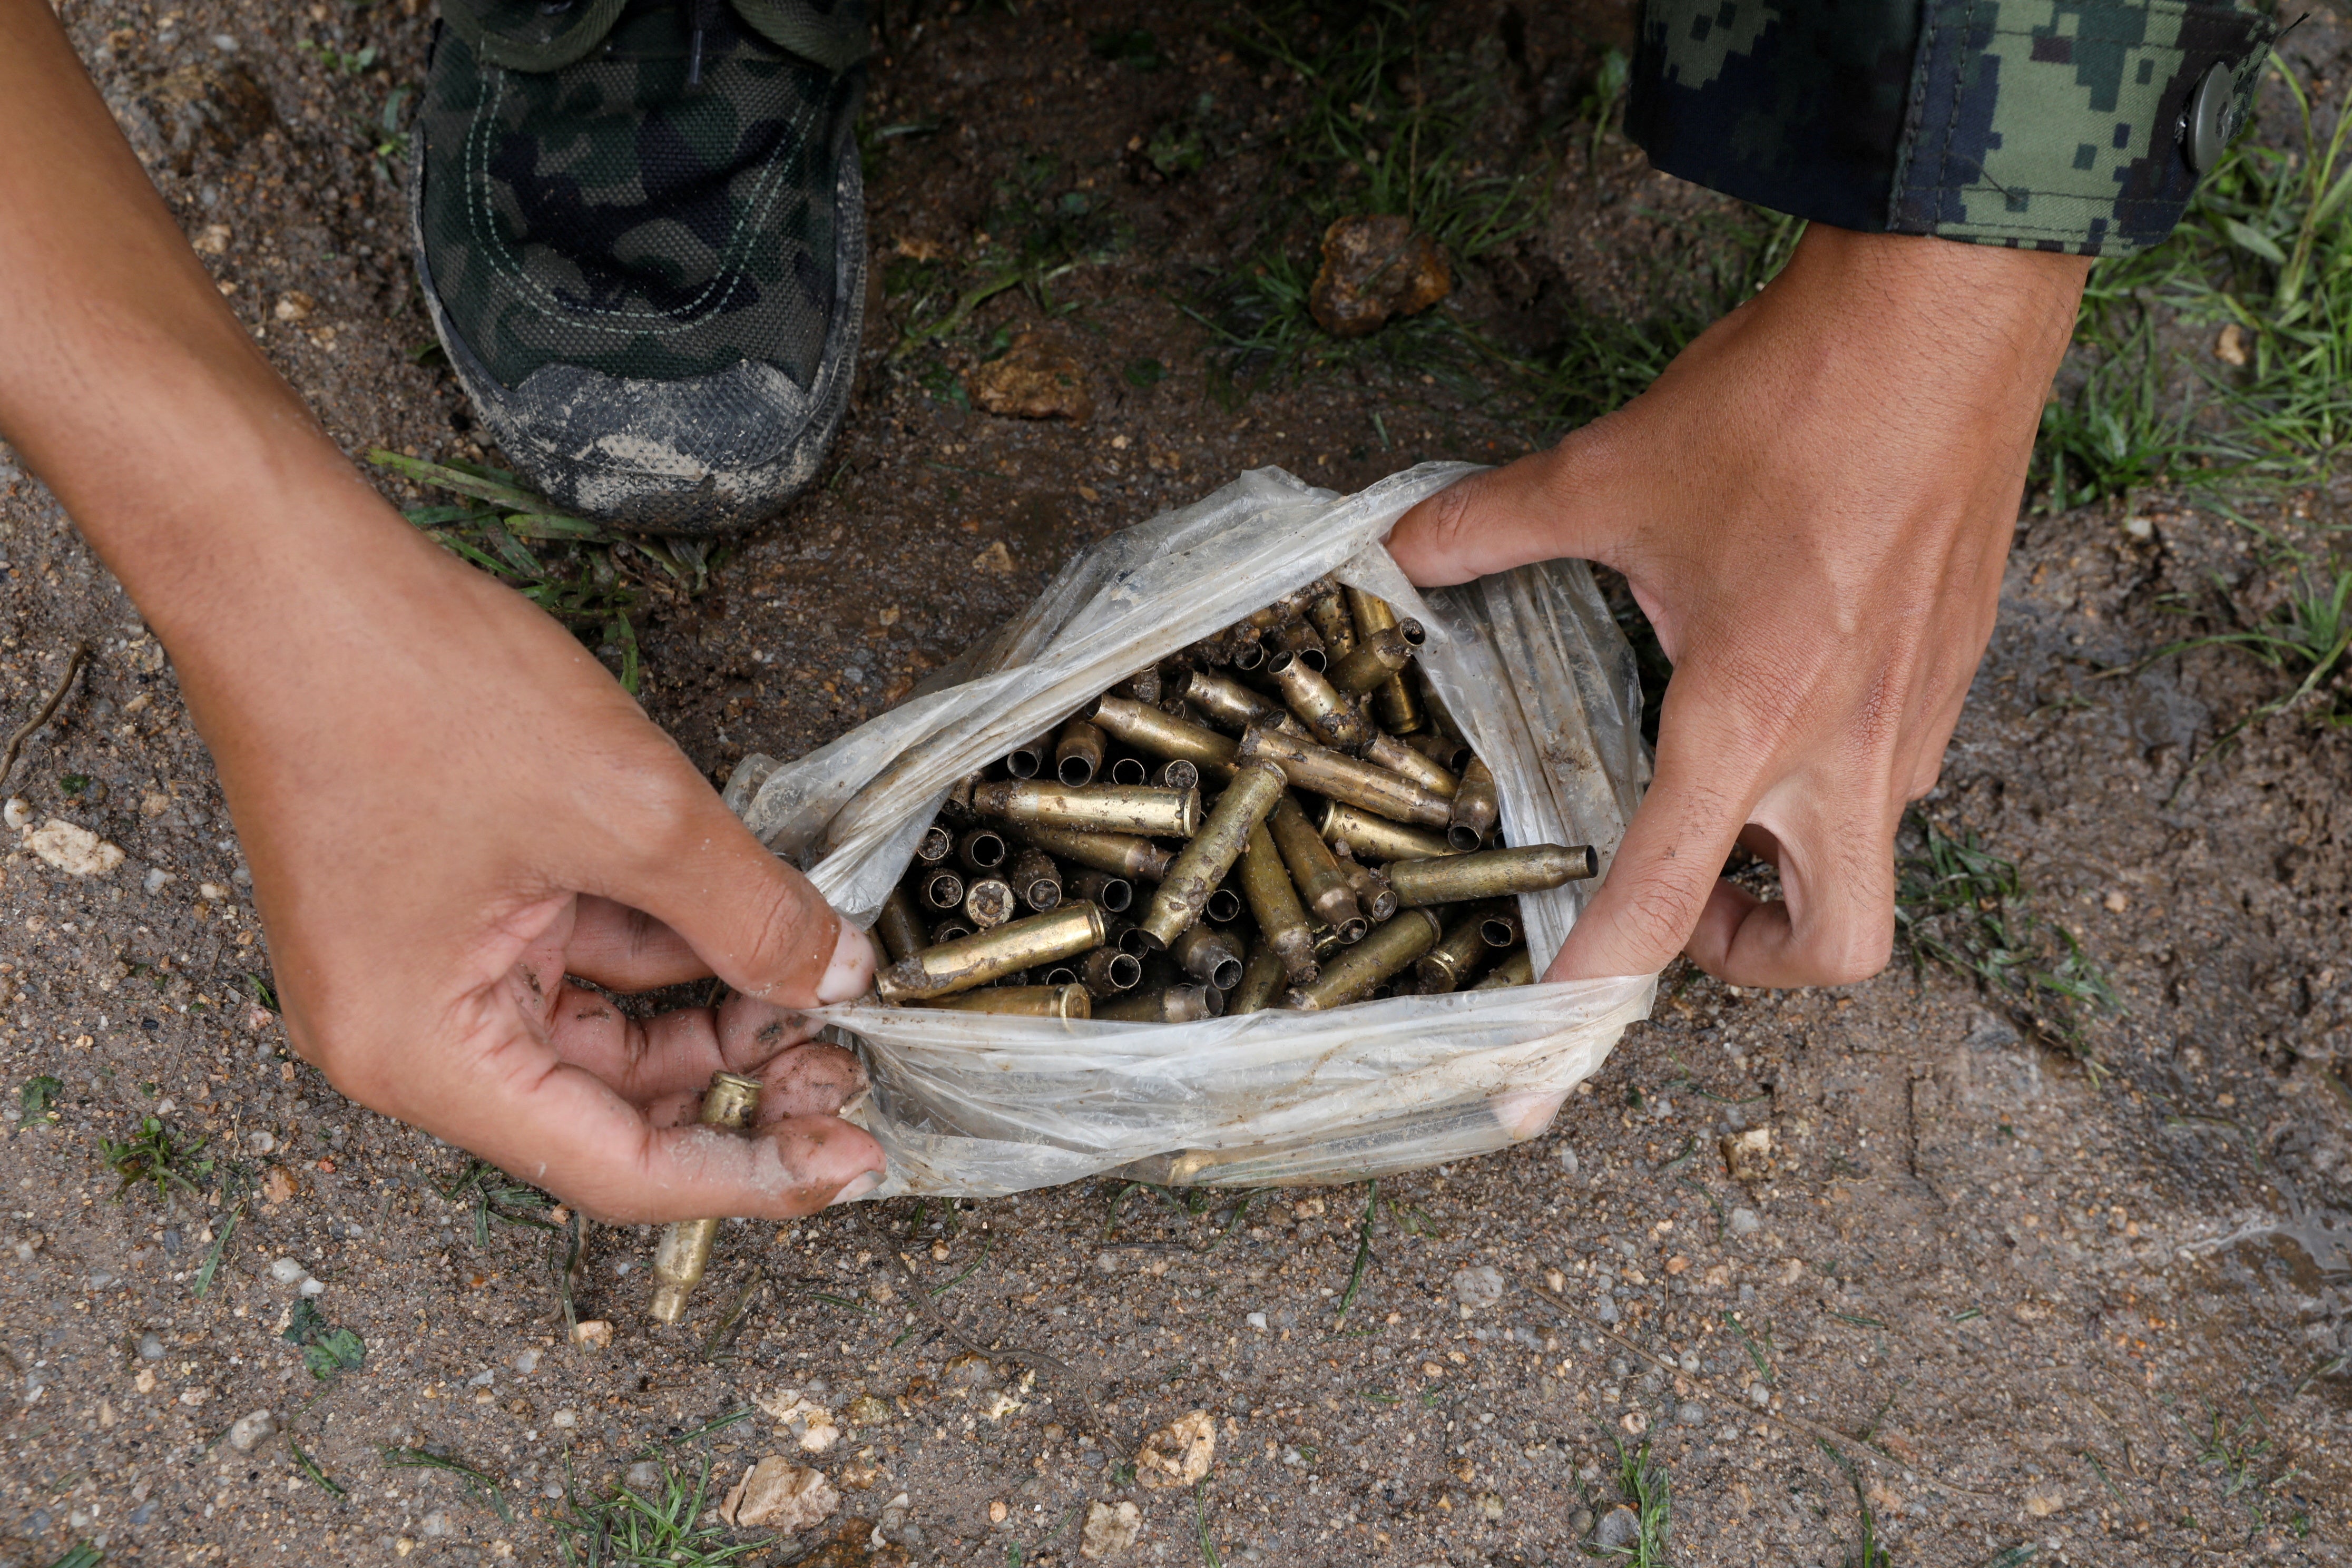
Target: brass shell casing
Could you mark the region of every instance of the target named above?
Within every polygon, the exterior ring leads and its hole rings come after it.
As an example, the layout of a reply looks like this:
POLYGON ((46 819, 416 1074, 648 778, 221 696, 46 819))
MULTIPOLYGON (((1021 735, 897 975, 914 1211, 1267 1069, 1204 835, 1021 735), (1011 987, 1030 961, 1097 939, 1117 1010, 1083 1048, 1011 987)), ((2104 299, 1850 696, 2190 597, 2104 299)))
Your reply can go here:
POLYGON ((872 930, 890 963, 902 960, 927 944, 927 939, 912 898, 903 884, 893 888, 886 899, 872 930))
POLYGON ((975 989, 1014 972, 1070 958, 1100 945, 1108 933, 1103 912, 1092 903, 1076 902, 921 952, 877 974, 877 988, 884 1003, 905 1004, 975 989))
MULTIPOLYGON (((1382 726, 1392 734, 1402 735, 1422 729, 1426 721, 1418 700, 1400 672, 1373 688, 1375 712, 1382 726)), ((1405 624, 1400 621, 1391 606, 1375 596, 1353 587, 1347 589, 1349 608, 1358 627, 1360 638, 1369 643, 1382 629, 1394 628, 1405 632, 1405 624)), ((1412 629, 1420 630, 1416 622, 1412 629)))
POLYGON ((1174 688, 1174 694, 1209 719, 1211 722, 1238 733, 1255 723, 1274 723, 1286 715, 1284 707, 1219 671, 1196 669, 1187 672, 1174 688))
POLYGON ((930 930, 929 946, 937 946, 965 939, 973 934, 972 927, 959 912, 935 924, 930 930))
POLYGON ((1262 821, 1251 829, 1237 870, 1242 890, 1261 933, 1260 948, 1276 955, 1285 976, 1294 984, 1313 981, 1318 971, 1310 926, 1297 889, 1266 824, 1262 821))
POLYGON ((1050 732, 1014 747, 1004 758, 1006 771, 1015 779, 1027 779, 1035 777, 1042 772, 1052 754, 1054 738, 1050 732))
POLYGON ((1491 971, 1468 988, 1474 991, 1503 988, 1533 984, 1534 976, 1531 956, 1528 950, 1523 947, 1505 955, 1491 971))
POLYGON ((1322 1010, 1362 999, 1378 986, 1410 967, 1434 945, 1442 934, 1439 919, 1425 910, 1410 908, 1332 959, 1313 984, 1290 990, 1284 998, 1285 1006, 1305 1010, 1322 1010))
POLYGON ((1499 903, 1474 907, 1463 912, 1433 948, 1416 963, 1416 975, 1423 994, 1441 994, 1454 991, 1498 948, 1510 946, 1516 939, 1517 922, 1499 903), (1498 943, 1493 938, 1498 928, 1507 940, 1498 943))
POLYGON ((1401 903, 1412 908, 1549 889, 1597 874, 1597 858, 1591 846, 1536 845, 1455 855, 1442 858, 1393 861, 1388 868, 1388 876, 1401 903))
POLYGON ((1239 744, 1244 762, 1264 761, 1277 764, 1292 786, 1341 800, 1395 820, 1444 828, 1451 818, 1449 803, 1405 778, 1313 743, 1254 725, 1239 744))
POLYGON ((958 860, 969 872, 982 875, 993 872, 1003 866, 1009 852, 1009 847, 1002 834, 987 826, 973 826, 958 835, 955 842, 958 860))
POLYGON ((1135 993, 1097 1007, 1092 1016, 1098 1021, 1150 1023, 1189 1023, 1219 1016, 1223 1010, 1223 996, 1212 988, 1197 984, 1178 984, 1160 990, 1135 993))
POLYGON ((1080 788, 1026 781, 996 781, 977 785, 973 793, 974 808, 982 815, 1021 824, 1030 823, 1089 831, 1191 838, 1202 825, 1199 793, 1107 785, 1080 788))
POLYGON ((1326 672, 1333 687, 1346 696, 1365 696, 1376 690, 1403 669, 1412 660, 1415 649, 1400 626, 1390 626, 1368 636, 1344 658, 1333 663, 1326 672))
POLYGON ((1176 757, 1162 763, 1154 781, 1158 787, 1177 790, 1197 790, 1201 783, 1200 766, 1189 760, 1176 757))
MULTIPOLYGON (((682 1319, 687 1301, 705 1273, 719 1221, 714 1218, 674 1222, 665 1228, 657 1243, 653 1264, 656 1285, 648 1312, 656 1321, 671 1325, 682 1319)), ((698 1121, 704 1125, 738 1131, 751 1124, 756 1113, 761 1089, 760 1079, 722 1071, 715 1075, 702 1100, 698 1121)))
POLYGON ((1359 640, 1354 622, 1348 611, 1343 593, 1335 586, 1309 603, 1304 613, 1307 620, 1313 626, 1323 644, 1328 662, 1337 662, 1354 651, 1359 640))
POLYGON ((1156 882, 1163 879, 1173 854, 1139 836, 1093 832, 1058 827, 1041 823, 1021 824, 1017 830, 1024 839, 1058 858, 1121 878, 1156 882))
POLYGON ((915 851, 915 862, 921 866, 935 866, 944 861, 953 852, 953 836, 943 826, 935 824, 926 830, 915 851))
POLYGON ((1047 854, 1033 846, 1024 846, 1010 858, 1003 875, 1020 900, 1034 912, 1047 912, 1058 905, 1063 898, 1063 882, 1059 870, 1047 854))
POLYGON ((1333 801, 1327 804, 1319 826, 1324 839, 1334 847, 1344 844, 1360 858, 1384 861, 1446 857, 1457 853, 1444 834, 1397 823, 1341 802, 1333 801))
POLYGON ((1103 766, 1106 749, 1105 732, 1085 719, 1079 718, 1067 721, 1059 731, 1054 751, 1055 776, 1063 784, 1076 787, 1089 784, 1103 766))
POLYGON ((1237 749, 1232 739, 1150 706, 1116 696, 1100 699, 1091 717, 1098 727, 1137 751, 1161 759, 1181 759, 1193 763, 1208 779, 1220 782, 1231 777, 1237 749))
POLYGON ((1475 849, 1493 829, 1498 817, 1498 803, 1495 778, 1483 760, 1475 757, 1465 766, 1458 789, 1454 797, 1447 837, 1456 849, 1465 851, 1475 849))
POLYGON ((1308 604, 1328 593, 1334 585, 1334 580, 1328 575, 1282 595, 1270 604, 1245 616, 1237 624, 1240 627, 1261 632, 1269 632, 1299 616, 1308 604))
POLYGON ((1377 925, 1393 918, 1400 901, 1383 873, 1355 859, 1352 856, 1335 852, 1335 858, 1364 913, 1377 925))
POLYGON ((1156 704, 1162 700, 1164 680, 1159 666, 1149 667, 1114 686, 1111 690, 1117 695, 1147 704, 1156 704))
POLYGON ((1405 777, 1433 794, 1450 800, 1459 792, 1457 777, 1420 751, 1376 729, 1361 753, 1366 761, 1405 777))
POLYGON ((1239 984, 1227 995, 1225 1013, 1235 1016, 1266 1010, 1277 996, 1286 972, 1284 961, 1263 941, 1253 947, 1239 984))
POLYGON ((1456 737, 1431 729, 1403 738, 1402 742, 1456 775, 1474 755, 1467 743, 1456 737))
POLYGON ((1286 794, 1268 818, 1266 826, 1303 903, 1346 944, 1360 940, 1369 924, 1328 845, 1313 829, 1294 799, 1286 794))
POLYGON ((1242 767, 1221 795, 1202 828, 1171 864, 1138 925, 1163 948, 1194 922, 1212 891, 1239 858, 1252 826, 1264 820, 1283 795, 1283 775, 1276 767, 1261 765, 1242 767))
POLYGON ((1232 924, 1240 919, 1245 907, 1244 900, 1229 880, 1212 890, 1202 908, 1202 915, 1210 923, 1222 926, 1232 924))
POLYGON ((1112 759, 1105 773, 1110 783, 1125 787, 1139 787, 1151 782, 1150 771, 1145 762, 1137 756, 1123 755, 1112 759))
POLYGON ((920 901, 926 906, 936 910, 959 910, 963 900, 966 888, 963 879, 957 872, 942 868, 932 870, 920 878, 919 884, 920 901))
POLYGON ((1244 977, 1243 946, 1229 934, 1220 931, 1204 921, 1198 921, 1176 937, 1169 948, 1170 956, 1188 973, 1223 993, 1231 991, 1244 977))
POLYGON ((1321 675, 1287 650, 1270 658, 1265 669, 1291 710, 1320 744, 1352 753, 1370 742, 1375 731, 1368 718, 1321 675))
POLYGON ((1087 866, 1073 873, 1065 880, 1064 890, 1066 896, 1095 902, 1109 913, 1121 913, 1130 907, 1133 896, 1133 886, 1127 879, 1087 866))
POLYGON ((1280 651, 1291 655, 1300 663, 1318 673, 1328 667, 1328 656, 1319 634, 1310 623, 1302 619, 1286 623, 1276 631, 1274 640, 1280 651))
POLYGON ((935 998, 916 1005, 922 1007, 999 1015, 1080 1019, 1092 1017, 1090 994, 1082 984, 988 987, 935 998))
POLYGON ((970 883, 962 908, 966 918, 976 931, 986 931, 1003 924, 1012 918, 1016 907, 1015 895, 1011 885, 1001 878, 990 877, 976 879, 970 883))
POLYGON ((1097 1001, 1106 1000, 1133 990, 1141 981, 1143 973, 1140 959, 1106 945, 1087 952, 1079 965, 1079 977, 1091 997, 1097 1001))

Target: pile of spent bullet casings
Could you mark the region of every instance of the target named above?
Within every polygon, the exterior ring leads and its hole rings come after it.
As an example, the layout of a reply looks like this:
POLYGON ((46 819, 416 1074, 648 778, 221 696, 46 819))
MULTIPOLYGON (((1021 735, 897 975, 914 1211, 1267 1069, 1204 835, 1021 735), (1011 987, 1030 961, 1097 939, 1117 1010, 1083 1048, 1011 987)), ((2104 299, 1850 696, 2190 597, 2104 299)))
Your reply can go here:
POLYGON ((1324 578, 1120 683, 1059 727, 956 784, 874 927, 889 958, 877 983, 886 1004, 1010 1015, 1170 1024, 1273 1008, 1325 1009, 1379 997, 1528 984, 1534 977, 1514 897, 1595 874, 1591 847, 1499 845, 1496 785, 1486 764, 1442 724, 1413 665, 1423 629, 1379 598, 1324 578))

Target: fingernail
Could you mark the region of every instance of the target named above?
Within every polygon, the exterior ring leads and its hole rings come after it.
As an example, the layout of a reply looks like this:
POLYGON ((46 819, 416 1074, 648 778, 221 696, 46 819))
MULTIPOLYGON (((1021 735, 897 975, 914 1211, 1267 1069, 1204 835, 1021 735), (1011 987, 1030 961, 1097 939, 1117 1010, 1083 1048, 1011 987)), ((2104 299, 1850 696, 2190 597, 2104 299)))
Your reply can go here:
POLYGON ((867 933, 845 919, 841 923, 835 952, 817 987, 817 999, 822 1005, 850 1001, 863 995, 870 989, 876 963, 873 944, 867 933))
POLYGON ((869 1171, 856 1177, 838 1191, 829 1202, 828 1206, 856 1202, 867 1196, 879 1187, 884 1178, 882 1172, 869 1171))

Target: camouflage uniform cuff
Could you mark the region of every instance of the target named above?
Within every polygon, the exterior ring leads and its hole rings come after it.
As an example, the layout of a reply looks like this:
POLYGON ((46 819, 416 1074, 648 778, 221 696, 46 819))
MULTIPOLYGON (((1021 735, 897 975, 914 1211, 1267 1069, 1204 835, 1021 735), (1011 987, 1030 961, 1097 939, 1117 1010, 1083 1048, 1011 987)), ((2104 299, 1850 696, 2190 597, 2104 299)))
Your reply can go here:
MULTIPOLYGON (((579 0, 551 15, 537 0, 443 0, 442 17, 487 65, 525 72, 552 72, 577 63, 603 43, 624 11, 627 0, 579 0)), ((865 0, 731 0, 732 9, 744 25, 772 44, 837 74, 856 64, 869 50, 865 0)))
POLYGON ((1837 226, 2096 255, 2126 255, 2161 241, 2178 221, 2199 176, 2188 151, 2189 109, 2206 75, 2219 66, 2227 99, 2219 124, 2223 142, 2242 127, 2275 24, 2254 12, 2172 0, 1646 0, 1626 124, 1659 169, 1738 197, 1837 226))

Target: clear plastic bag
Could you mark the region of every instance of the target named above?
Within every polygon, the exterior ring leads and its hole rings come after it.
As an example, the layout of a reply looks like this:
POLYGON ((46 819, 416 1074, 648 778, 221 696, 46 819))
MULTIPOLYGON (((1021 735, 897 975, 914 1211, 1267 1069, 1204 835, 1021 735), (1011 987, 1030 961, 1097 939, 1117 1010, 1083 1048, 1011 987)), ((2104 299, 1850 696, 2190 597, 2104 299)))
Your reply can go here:
MULTIPOLYGON (((952 783, 1050 730, 1116 682, 1328 573, 1385 598, 1429 629, 1419 660, 1433 693, 1495 774, 1507 842, 1593 843, 1605 870, 1647 779, 1634 662, 1584 563, 1557 561, 1423 595, 1409 584, 1381 542, 1403 511, 1472 470, 1462 464, 1423 464, 1344 498, 1274 469, 1253 470, 1200 501, 1107 538, 1071 562, 1027 610, 909 700, 793 763, 747 757, 729 783, 728 804, 848 917, 870 926, 952 783)), ((850 1004, 814 1014, 868 1064, 874 1091, 851 1112, 887 1152, 890 1175, 876 1194, 994 1195, 1115 1172, 1175 1184, 1300 1184, 1351 1181, 1486 1152, 1538 1133, 1561 1097, 1597 1068, 1627 1024, 1648 1015, 1654 975, 1403 997, 1308 1013, 1273 1010, 1181 1026, 1069 1021, 850 1004)), ((1593 883, 1574 883, 1520 900, 1529 948, 1538 973, 1557 952, 1593 883)))

